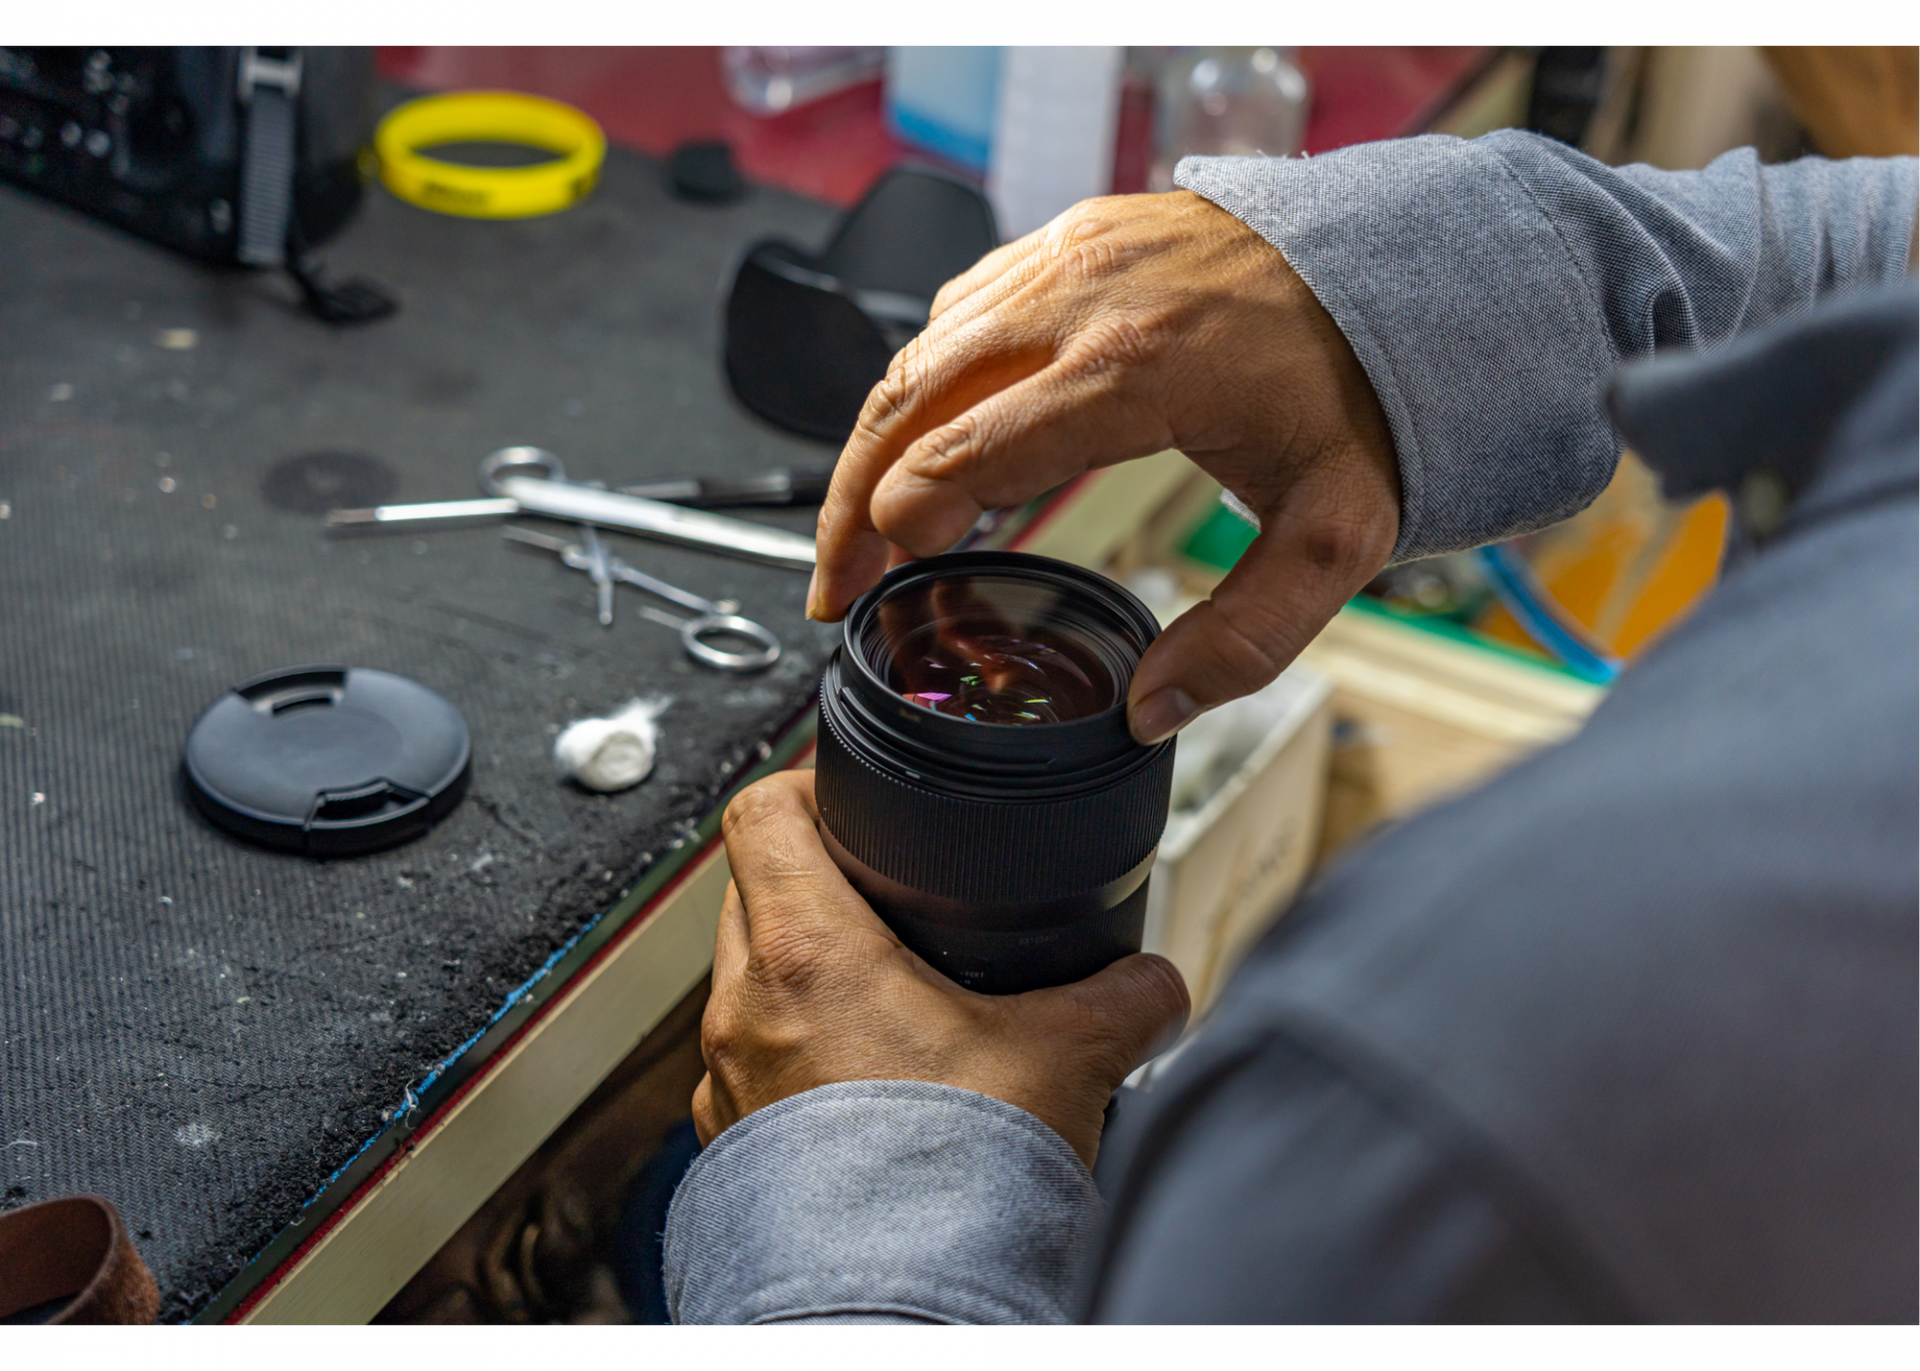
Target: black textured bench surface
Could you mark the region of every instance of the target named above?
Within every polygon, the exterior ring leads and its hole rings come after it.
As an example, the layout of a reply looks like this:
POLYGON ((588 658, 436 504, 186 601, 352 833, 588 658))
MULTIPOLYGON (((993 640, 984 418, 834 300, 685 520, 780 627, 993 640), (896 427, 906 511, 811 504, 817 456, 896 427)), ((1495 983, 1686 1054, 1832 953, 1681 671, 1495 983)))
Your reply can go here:
MULTIPOLYGON (((338 539, 322 537, 318 505, 475 498, 478 458, 511 442, 553 449, 575 477, 612 480, 831 461, 831 449, 771 431, 732 400, 719 370, 720 308, 731 264, 747 243, 772 232, 820 242, 832 209, 764 189, 723 211, 672 201, 654 162, 615 151, 592 198, 553 218, 495 224, 428 215, 370 188, 358 220, 322 254, 335 274, 369 274, 399 295, 399 315, 364 328, 330 328, 298 313, 282 278, 205 269, 10 188, 0 192, 0 794, 0 1209, 84 1190, 118 1204, 164 1291, 163 1319, 190 1318, 271 1241, 438 1065, 712 808, 726 780, 806 703, 833 635, 802 618, 806 574, 630 539, 608 540, 635 565, 713 598, 732 596, 782 638, 787 652, 771 671, 741 678, 692 665, 672 631, 641 619, 637 592, 623 590, 615 629, 598 626, 589 582, 548 555, 506 545, 498 528, 338 539), (262 671, 309 662, 378 667, 425 683, 463 710, 473 734, 473 787, 461 807, 425 839, 373 857, 320 862, 248 848, 210 828, 183 802, 177 768, 187 729, 219 692, 262 671), (672 696, 657 770, 640 788, 603 798, 558 781, 549 756, 557 726, 656 691, 672 696), (283 460, 332 451, 372 456, 391 477, 389 491, 266 477, 283 460)), ((805 532, 811 509, 754 515, 805 532)))

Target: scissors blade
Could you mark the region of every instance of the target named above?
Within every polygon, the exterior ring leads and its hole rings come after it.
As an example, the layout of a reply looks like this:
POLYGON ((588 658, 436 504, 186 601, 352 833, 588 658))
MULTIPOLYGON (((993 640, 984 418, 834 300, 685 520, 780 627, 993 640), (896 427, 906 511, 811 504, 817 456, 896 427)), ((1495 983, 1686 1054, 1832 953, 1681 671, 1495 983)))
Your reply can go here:
POLYGON ((324 522, 328 529, 398 529, 452 527, 496 521, 518 514, 519 506, 511 499, 491 498, 414 504, 389 505, 363 509, 333 509, 326 514, 324 522))
POLYGON ((587 563, 587 570, 597 590, 599 623, 604 627, 611 627, 613 620, 613 603, 614 581, 608 555, 594 528, 588 524, 581 524, 582 545, 587 563))
POLYGON ((514 475, 501 478, 497 486, 524 511, 617 529, 779 565, 812 569, 817 558, 814 538, 742 520, 558 480, 514 475))

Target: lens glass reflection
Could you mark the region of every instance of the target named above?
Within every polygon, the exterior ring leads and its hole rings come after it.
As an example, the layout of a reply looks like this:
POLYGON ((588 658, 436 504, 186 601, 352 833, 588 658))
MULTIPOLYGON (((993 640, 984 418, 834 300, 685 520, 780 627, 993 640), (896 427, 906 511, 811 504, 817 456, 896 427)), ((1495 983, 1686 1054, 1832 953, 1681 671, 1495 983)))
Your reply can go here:
POLYGON ((1117 635, 1063 589, 1022 578, 993 575, 960 575, 906 584, 878 604, 869 661, 889 687, 910 701, 941 713, 982 723, 1017 725, 1064 723, 1098 714, 1123 700, 1127 681, 1115 662, 1131 657, 1117 635))

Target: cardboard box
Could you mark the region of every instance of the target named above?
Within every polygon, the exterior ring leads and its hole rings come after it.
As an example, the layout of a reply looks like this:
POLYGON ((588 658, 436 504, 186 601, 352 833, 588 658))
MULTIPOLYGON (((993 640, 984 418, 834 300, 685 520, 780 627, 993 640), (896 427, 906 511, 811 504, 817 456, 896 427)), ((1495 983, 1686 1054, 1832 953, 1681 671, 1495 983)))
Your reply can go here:
POLYGON ((1159 850, 1151 886, 1143 947, 1172 959, 1187 980, 1197 1021, 1253 941, 1291 902, 1305 880, 1318 848, 1331 744, 1331 682, 1312 667, 1295 666, 1267 688, 1284 696, 1284 710, 1263 740, 1201 808, 1191 813, 1175 812, 1159 850))
POLYGON ((1303 652, 1300 658, 1332 680, 1337 731, 1318 860, 1325 862, 1375 828, 1478 785, 1537 750, 1572 736, 1604 695, 1604 688, 1494 647, 1453 640, 1357 603, 1343 610, 1303 652))

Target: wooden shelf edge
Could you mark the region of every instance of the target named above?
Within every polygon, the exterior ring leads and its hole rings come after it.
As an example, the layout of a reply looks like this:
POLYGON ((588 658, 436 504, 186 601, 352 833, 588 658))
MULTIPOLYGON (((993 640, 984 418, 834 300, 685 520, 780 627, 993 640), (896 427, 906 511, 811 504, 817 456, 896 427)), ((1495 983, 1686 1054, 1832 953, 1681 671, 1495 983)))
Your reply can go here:
POLYGON ((597 963, 583 973, 432 1128, 415 1139, 369 1190, 240 1319, 248 1323, 364 1323, 372 1318, 708 971, 720 911, 730 874, 723 848, 717 841, 659 906, 624 933, 597 963))

